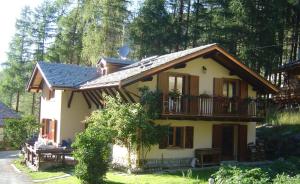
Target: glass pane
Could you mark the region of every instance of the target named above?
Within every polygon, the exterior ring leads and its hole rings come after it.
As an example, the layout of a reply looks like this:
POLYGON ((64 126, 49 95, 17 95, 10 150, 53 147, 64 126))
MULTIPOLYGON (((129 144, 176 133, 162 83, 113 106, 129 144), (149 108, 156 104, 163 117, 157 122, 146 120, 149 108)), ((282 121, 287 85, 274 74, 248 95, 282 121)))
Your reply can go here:
POLYGON ((231 81, 228 86, 228 97, 233 97, 233 85, 231 81))
POLYGON ((169 128, 168 139, 168 145, 173 145, 173 129, 175 128, 171 127, 169 128))
POLYGON ((174 91, 175 87, 175 77, 174 76, 170 76, 169 79, 169 91, 174 91))
POLYGON ((177 127, 176 130, 176 141, 175 145, 177 146, 181 146, 182 144, 183 129, 182 127, 177 127))
POLYGON ((177 77, 177 90, 181 95, 183 91, 183 77, 177 77))
POLYGON ((226 96, 224 97, 228 96, 227 91, 227 83, 225 81, 223 84, 223 96, 226 96))

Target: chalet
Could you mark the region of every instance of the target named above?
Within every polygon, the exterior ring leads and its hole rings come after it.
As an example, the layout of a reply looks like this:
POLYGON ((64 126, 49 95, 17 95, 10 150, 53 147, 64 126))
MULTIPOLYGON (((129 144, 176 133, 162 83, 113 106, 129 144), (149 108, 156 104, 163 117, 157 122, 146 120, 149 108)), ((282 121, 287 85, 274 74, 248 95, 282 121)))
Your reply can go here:
POLYGON ((287 63, 280 67, 279 72, 283 73, 284 78, 284 82, 282 87, 280 89, 280 93, 273 98, 280 104, 285 106, 288 108, 299 108, 300 102, 300 56, 299 59, 295 61, 287 63))
POLYGON ((3 133, 4 123, 5 119, 15 119, 20 118, 19 114, 1 102, 0 103, 0 142, 4 141, 3 140, 4 132, 3 133))
MULTIPOLYGON (((171 125, 166 139, 159 144, 151 148, 144 163, 153 164, 157 163, 175 166, 185 164, 189 165, 194 157, 202 153, 210 153, 214 151, 219 154, 221 160, 230 160, 243 161, 247 159, 247 143, 255 143, 256 135, 256 123, 264 119, 264 109, 255 98, 262 94, 277 93, 278 89, 269 82, 236 59, 217 44, 211 44, 160 56, 155 56, 136 62, 118 59, 102 58, 96 67, 88 67, 73 65, 38 62, 33 72, 27 87, 28 92, 42 92, 41 102, 40 121, 42 125, 40 135, 58 144, 65 140, 74 139, 75 134, 84 130, 86 126, 82 122, 92 111, 102 108, 104 104, 103 99, 103 94, 115 96, 118 92, 124 101, 132 103, 139 101, 139 88, 146 86, 151 90, 160 90, 162 94, 162 111, 159 119, 155 123, 165 125, 171 125)), ((127 151, 121 146, 113 145, 113 163, 126 165, 127 151)), ((133 153, 135 161, 142 158, 143 151, 133 153)))

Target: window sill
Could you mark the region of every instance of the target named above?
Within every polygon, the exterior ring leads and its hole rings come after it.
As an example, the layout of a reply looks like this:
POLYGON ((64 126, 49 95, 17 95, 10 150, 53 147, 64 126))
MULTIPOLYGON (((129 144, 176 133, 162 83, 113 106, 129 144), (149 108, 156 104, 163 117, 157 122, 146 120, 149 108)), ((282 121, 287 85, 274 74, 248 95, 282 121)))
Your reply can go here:
POLYGON ((182 147, 168 147, 165 149, 173 150, 177 150, 181 149, 181 150, 186 148, 182 147))

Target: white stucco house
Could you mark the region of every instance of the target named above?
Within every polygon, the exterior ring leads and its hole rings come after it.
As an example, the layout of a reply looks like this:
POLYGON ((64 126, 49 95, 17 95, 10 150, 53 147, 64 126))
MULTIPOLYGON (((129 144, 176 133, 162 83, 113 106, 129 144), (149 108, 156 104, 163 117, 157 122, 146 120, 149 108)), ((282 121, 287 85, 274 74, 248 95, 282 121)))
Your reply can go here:
MULTIPOLYGON (((103 98, 104 94, 115 96, 118 92, 125 102, 135 103, 139 101, 139 88, 145 86, 152 90, 160 90, 162 94, 162 111, 159 119, 154 123, 170 125, 169 133, 160 144, 152 147, 147 157, 148 163, 170 163, 174 165, 184 163, 188 164, 196 155, 197 150, 205 152, 217 149, 221 160, 232 160, 243 161, 247 159, 247 143, 255 143, 256 135, 256 123, 263 120, 264 116, 263 110, 256 100, 257 96, 263 94, 277 93, 278 89, 268 81, 236 59, 217 44, 211 44, 164 55, 147 58, 137 62, 113 58, 102 58, 96 67, 89 67, 65 64, 38 62, 28 83, 27 90, 31 92, 42 92, 41 102, 40 119, 42 126, 40 134, 58 145, 63 140, 74 139, 75 134, 84 130, 86 126, 82 122, 93 110, 101 109, 104 103, 103 98), (175 97, 170 94, 175 91, 179 94, 175 97)), ((126 165, 126 150, 116 144, 113 149, 113 162, 126 165)), ((139 159, 140 152, 135 152, 135 159, 139 159)), ((208 156, 205 160, 215 160, 208 156)))

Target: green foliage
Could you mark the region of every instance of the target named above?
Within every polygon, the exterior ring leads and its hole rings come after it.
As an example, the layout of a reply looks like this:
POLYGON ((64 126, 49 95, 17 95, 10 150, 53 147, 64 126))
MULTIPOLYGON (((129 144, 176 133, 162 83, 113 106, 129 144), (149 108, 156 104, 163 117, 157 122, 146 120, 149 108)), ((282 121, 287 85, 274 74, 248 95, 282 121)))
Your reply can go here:
POLYGON ((34 116, 25 116, 20 119, 9 119, 5 120, 4 131, 4 139, 13 146, 17 148, 18 148, 29 138, 30 138, 38 132, 39 128, 39 124, 34 116))
POLYGON ((113 143, 121 145, 126 147, 128 151, 128 158, 129 168, 131 168, 131 160, 130 156, 131 152, 137 149, 142 149, 149 150, 152 145, 158 144, 162 136, 166 131, 165 126, 161 126, 157 125, 150 121, 148 114, 140 103, 123 103, 119 96, 115 98, 107 96, 105 97, 106 101, 106 107, 102 110, 93 112, 91 116, 85 121, 90 126, 97 127, 99 132, 101 132, 101 134, 105 134, 106 139, 113 143))
POLYGON ((275 179, 273 180, 273 184, 300 184, 300 175, 299 175, 292 177, 288 175, 284 174, 280 174, 282 175, 277 175, 275 179))
POLYGON ((162 106, 161 101, 162 93, 159 91, 152 91, 146 86, 140 88, 139 91, 141 95, 140 102, 141 104, 144 108, 147 113, 149 119, 157 119, 160 115, 162 111, 162 106))
POLYGON ((99 131, 98 126, 90 125, 84 132, 80 133, 76 136, 75 140, 72 146, 74 150, 73 153, 74 157, 78 162, 75 168, 75 173, 76 177, 80 179, 82 183, 89 184, 97 184, 104 183, 105 174, 108 170, 108 167, 110 155, 110 150, 109 141, 103 132, 99 131))
POLYGON ((258 168, 249 169, 245 169, 234 166, 223 166, 212 176, 215 178, 216 184, 228 183, 235 184, 254 184, 258 183, 263 184, 268 184, 270 180, 268 176, 262 169, 258 168))

